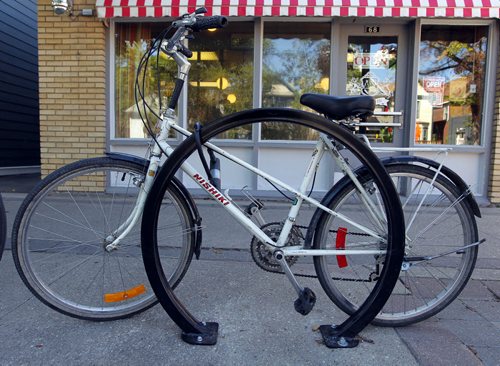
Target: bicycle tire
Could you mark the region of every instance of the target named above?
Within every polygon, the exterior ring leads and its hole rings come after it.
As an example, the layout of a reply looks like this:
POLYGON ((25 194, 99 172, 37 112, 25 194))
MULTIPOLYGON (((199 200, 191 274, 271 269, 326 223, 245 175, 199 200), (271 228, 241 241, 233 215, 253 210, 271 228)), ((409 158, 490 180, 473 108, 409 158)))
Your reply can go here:
MULTIPOLYGON (((406 163, 385 166, 397 187, 405 216, 407 226, 405 256, 432 256, 448 252, 452 249, 478 241, 477 225, 473 211, 467 201, 467 195, 459 191, 453 183, 442 175, 438 175, 433 183, 436 171, 428 167, 406 163), (425 202, 420 207, 420 202, 425 198, 425 202)), ((438 313, 451 303, 460 293, 472 274, 477 256, 477 245, 461 251, 419 263, 410 261, 411 268, 401 270, 399 280, 387 302, 372 323, 381 326, 404 326, 422 321, 438 313)), ((347 313, 353 313, 357 307, 355 299, 357 293, 363 291, 362 287, 368 286, 366 282, 353 282, 331 281, 335 277, 348 276, 348 272, 362 272, 354 267, 356 263, 346 256, 347 267, 339 268, 335 262, 328 265, 327 258, 315 257, 317 274, 324 290, 333 302, 347 313), (348 265, 354 268, 347 269, 348 265)), ((355 209, 356 190, 352 183, 346 183, 333 194, 327 206, 339 212, 355 209)), ((324 220, 319 223, 315 236, 314 248, 323 248, 329 241, 326 237, 335 235, 330 231, 337 225, 331 220, 324 220)), ((345 242, 350 244, 355 242, 354 233, 345 242)), ((363 178, 366 188, 370 183, 368 179, 363 178)))
MULTIPOLYGON (((348 132, 320 116, 298 110, 271 108, 252 110, 236 113, 204 125, 200 135, 202 144, 230 129, 263 122, 271 122, 298 124, 328 135, 341 145, 347 147, 363 164, 380 187, 387 217, 387 239, 384 244, 386 252, 384 264, 381 273, 381 280, 367 297, 362 307, 336 328, 335 332, 344 336, 354 336, 372 320, 385 303, 396 281, 403 253, 404 229, 403 217, 400 204, 390 178, 378 159, 367 147, 348 132)), ((161 304, 170 316, 183 331, 183 337, 189 338, 194 334, 200 334, 200 340, 204 339, 202 335, 212 332, 209 326, 197 320, 186 308, 173 292, 166 277, 159 257, 155 235, 161 199, 171 180, 183 162, 197 152, 195 138, 191 136, 178 146, 161 169, 148 197, 144 212, 141 230, 143 257, 149 280, 161 304)))
POLYGON ((5 247, 6 241, 7 224, 6 217, 6 213, 1 193, 0 196, 0 261, 2 258, 5 247))
MULTIPOLYGON (((140 219, 116 249, 105 251, 106 240, 132 212, 147 166, 135 162, 106 157, 99 157, 74 162, 55 171, 42 180, 26 198, 21 206, 14 222, 12 239, 14 262, 23 281, 33 294, 45 304, 62 313, 76 318, 99 321, 125 318, 144 311, 158 302, 150 289, 142 262, 138 232, 140 219)), ((171 208, 179 227, 172 227, 172 234, 181 236, 182 246, 168 248, 170 256, 179 260, 170 273, 174 287, 182 279, 191 261, 195 242, 193 232, 187 228, 194 228, 193 219, 187 201, 177 186, 173 185, 168 191, 169 202, 163 202, 171 208)))

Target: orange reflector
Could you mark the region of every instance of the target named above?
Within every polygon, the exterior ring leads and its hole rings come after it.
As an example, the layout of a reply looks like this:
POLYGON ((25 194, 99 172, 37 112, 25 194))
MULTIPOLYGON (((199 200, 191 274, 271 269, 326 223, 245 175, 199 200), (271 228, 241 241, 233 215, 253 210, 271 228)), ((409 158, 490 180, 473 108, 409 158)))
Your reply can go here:
POLYGON ((109 303, 124 301, 133 298, 142 294, 146 292, 146 288, 144 284, 143 284, 136 286, 125 291, 114 293, 105 294, 104 297, 104 302, 109 303))
MULTIPOLYGON (((336 249, 345 249, 346 236, 347 232, 347 228, 339 227, 337 231, 336 242, 336 249)), ((348 266, 346 257, 342 255, 336 255, 338 266, 341 268, 348 266)))

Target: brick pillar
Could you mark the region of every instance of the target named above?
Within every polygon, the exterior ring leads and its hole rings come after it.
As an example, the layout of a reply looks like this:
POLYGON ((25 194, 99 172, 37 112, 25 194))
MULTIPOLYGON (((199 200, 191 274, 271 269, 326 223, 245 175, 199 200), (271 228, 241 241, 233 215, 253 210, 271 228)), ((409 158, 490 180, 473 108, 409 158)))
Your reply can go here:
MULTIPOLYGON (((40 99, 40 136, 42 177, 59 167, 78 159, 102 155, 106 146, 105 89, 105 26, 95 17, 71 17, 67 15, 58 16, 54 14, 49 0, 38 0, 39 87, 40 99)), ((75 4, 75 13, 84 8, 95 9, 95 0, 77 0, 75 4)))
POLYGON ((494 110, 492 135, 491 168, 488 195, 491 202, 495 204, 500 204, 500 62, 497 66, 496 83, 496 93, 494 110))

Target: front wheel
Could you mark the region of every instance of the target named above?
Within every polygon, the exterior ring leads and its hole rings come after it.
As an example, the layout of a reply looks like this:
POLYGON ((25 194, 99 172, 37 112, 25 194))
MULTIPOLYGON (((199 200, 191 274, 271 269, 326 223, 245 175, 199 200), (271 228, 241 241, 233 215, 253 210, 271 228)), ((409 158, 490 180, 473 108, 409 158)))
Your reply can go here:
MULTIPOLYGON (((386 326, 404 326, 424 320, 439 312, 451 303, 458 295, 466 284, 472 273, 477 255, 477 246, 461 250, 462 246, 477 242, 478 238, 476 222, 472 211, 466 200, 466 194, 459 192, 452 182, 439 174, 435 179, 435 171, 425 166, 409 164, 394 164, 386 167, 396 187, 405 214, 406 234, 405 257, 398 281, 390 297, 372 324, 386 326)), ((336 258, 315 257, 315 265, 319 279, 324 289, 332 301, 344 311, 351 314, 357 310, 365 296, 378 281, 378 274, 376 257, 369 262, 348 256, 338 256, 343 258, 341 263, 336 258)), ((351 183, 347 183, 335 193, 327 204, 332 210, 342 213, 357 211, 358 217, 368 219, 364 211, 360 208, 364 206, 357 189, 351 183)), ((314 247, 320 249, 339 241, 340 228, 345 226, 337 220, 330 217, 320 222, 315 233, 314 247)), ((365 241, 366 237, 355 228, 345 227, 345 232, 341 234, 345 250, 354 247, 365 241)), ((373 182, 365 176, 362 180, 364 189, 369 193, 373 201, 377 203, 379 194, 373 187, 373 182)))
MULTIPOLYGON (((139 208, 137 220, 131 225, 131 230, 115 248, 108 247, 119 234, 120 229, 138 206, 139 192, 144 189, 145 166, 134 162, 101 157, 79 161, 60 168, 41 181, 23 202, 15 220, 13 231, 13 256, 19 274, 32 293, 45 304, 62 313, 77 318, 102 321, 124 318, 140 312, 154 305, 158 301, 149 286, 143 265, 140 246, 140 220, 142 212, 139 208)), ((160 230, 163 240, 159 243, 162 250, 162 256, 170 265, 167 275, 174 286, 181 280, 191 261, 194 245, 194 223, 184 197, 176 186, 172 185, 168 190, 162 203, 169 213, 169 225, 161 226, 160 230)))

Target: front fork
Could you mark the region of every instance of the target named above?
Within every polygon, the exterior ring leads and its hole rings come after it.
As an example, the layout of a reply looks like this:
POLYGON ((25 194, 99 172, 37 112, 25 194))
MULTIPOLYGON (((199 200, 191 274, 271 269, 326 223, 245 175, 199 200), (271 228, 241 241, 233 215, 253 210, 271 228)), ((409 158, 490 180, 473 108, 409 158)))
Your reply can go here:
POLYGON ((160 132, 157 137, 150 156, 150 161, 142 187, 139 184, 139 193, 133 210, 129 216, 122 225, 106 238, 104 243, 106 251, 110 252, 113 250, 117 249, 120 243, 130 232, 141 216, 143 211, 148 193, 153 184, 157 172, 159 168, 162 154, 170 155, 173 149, 165 143, 169 133, 170 125, 175 124, 175 115, 173 110, 169 109, 165 112, 165 116, 162 115, 159 120, 160 128, 160 132))
POLYGON ((153 183, 157 171, 159 167, 160 157, 152 155, 150 158, 150 163, 143 182, 137 181, 137 185, 139 189, 139 193, 133 210, 123 224, 105 239, 105 251, 110 252, 116 250, 121 242, 130 232, 141 217, 145 204, 147 195, 153 183))

